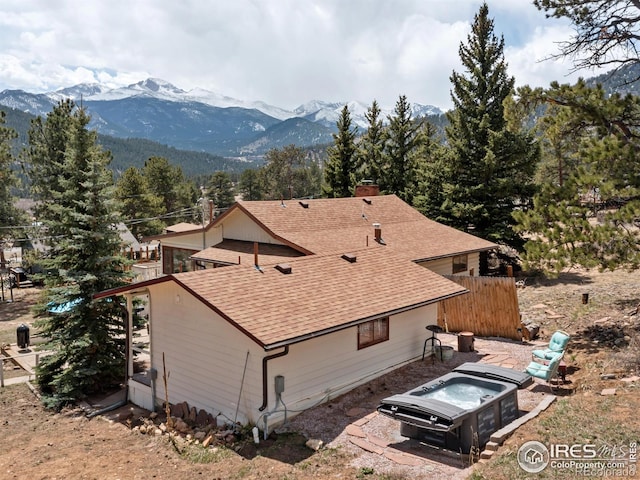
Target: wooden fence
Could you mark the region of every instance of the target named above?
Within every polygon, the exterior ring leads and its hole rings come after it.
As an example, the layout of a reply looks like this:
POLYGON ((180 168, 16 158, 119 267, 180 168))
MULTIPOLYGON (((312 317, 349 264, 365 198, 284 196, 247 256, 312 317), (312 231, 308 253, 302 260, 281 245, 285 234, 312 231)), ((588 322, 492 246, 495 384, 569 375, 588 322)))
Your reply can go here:
POLYGON ((438 311, 438 324, 450 332, 469 331, 480 337, 490 337, 494 336, 519 340, 522 339, 521 324, 515 280, 513 277, 482 277, 460 276, 445 276, 449 279, 466 288, 470 292, 441 302, 438 311))

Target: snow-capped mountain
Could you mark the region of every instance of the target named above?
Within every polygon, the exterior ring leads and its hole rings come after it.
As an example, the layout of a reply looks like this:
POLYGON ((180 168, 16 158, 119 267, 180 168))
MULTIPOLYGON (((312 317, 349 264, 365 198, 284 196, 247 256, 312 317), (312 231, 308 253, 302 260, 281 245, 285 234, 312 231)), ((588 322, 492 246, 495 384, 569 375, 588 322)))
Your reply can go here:
MULTIPOLYGON (((145 138, 178 148, 203 151, 224 155, 234 155, 249 151, 259 154, 284 142, 305 146, 330 143, 343 107, 348 105, 353 124, 362 132, 368 127, 365 114, 369 106, 357 101, 343 102, 310 101, 291 111, 260 101, 245 101, 199 88, 187 91, 161 79, 150 78, 124 87, 112 88, 95 83, 78 85, 43 94, 33 94, 18 90, 6 90, 0 93, 0 104, 32 114, 44 116, 61 100, 69 98, 84 105, 92 119, 90 126, 107 135, 129 138, 145 138)), ((436 107, 412 104, 414 117, 441 112, 436 107)), ((383 123, 394 111, 382 109, 381 116, 383 123)))

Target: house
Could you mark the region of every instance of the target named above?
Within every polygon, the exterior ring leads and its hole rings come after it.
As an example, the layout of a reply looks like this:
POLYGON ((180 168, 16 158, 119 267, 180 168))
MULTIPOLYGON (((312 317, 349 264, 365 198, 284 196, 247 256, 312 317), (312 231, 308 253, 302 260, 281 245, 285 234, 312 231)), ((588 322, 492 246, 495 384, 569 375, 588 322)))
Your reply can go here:
POLYGON ((437 302, 465 292, 464 288, 412 262, 389 255, 382 249, 367 248, 344 255, 332 254, 301 257, 288 263, 256 267, 250 264, 173 274, 97 294, 96 299, 124 293, 130 306, 134 296, 149 295, 151 381, 137 378, 129 365, 129 396, 133 403, 152 409, 164 401, 163 364, 169 373, 168 396, 170 403, 184 402, 236 422, 257 423, 266 430, 284 420, 285 411, 300 411, 345 392, 358 385, 420 357, 427 326, 436 322, 437 302), (284 381, 284 392, 275 393, 276 377, 284 381))
POLYGON ((161 241, 164 274, 230 265, 248 261, 253 263, 254 243, 258 243, 258 254, 276 262, 288 257, 315 255, 338 251, 344 252, 365 247, 379 247, 426 267, 440 274, 456 274, 471 275, 478 274, 480 269, 480 253, 495 248, 495 244, 430 220, 395 195, 280 201, 239 201, 212 222, 205 226, 182 224, 170 228, 165 234, 149 238, 161 241))
MULTIPOLYGON (((230 421, 255 424, 267 432, 291 415, 332 398, 374 378, 421 357, 427 332, 424 327, 437 323, 438 302, 466 293, 466 289, 440 275, 455 273, 468 275, 479 268, 479 253, 495 245, 427 219, 394 195, 365 198, 325 199, 280 202, 238 202, 208 226, 180 227, 160 237, 167 275, 95 294, 95 299, 124 295, 131 313, 134 297, 147 296, 149 303, 150 369, 144 374, 134 373, 131 341, 128 350, 128 389, 131 402, 153 410, 167 397, 170 403, 184 402, 230 421), (167 392, 161 379, 165 373, 168 377, 167 392)), ((131 339, 132 313, 127 337, 131 339)))

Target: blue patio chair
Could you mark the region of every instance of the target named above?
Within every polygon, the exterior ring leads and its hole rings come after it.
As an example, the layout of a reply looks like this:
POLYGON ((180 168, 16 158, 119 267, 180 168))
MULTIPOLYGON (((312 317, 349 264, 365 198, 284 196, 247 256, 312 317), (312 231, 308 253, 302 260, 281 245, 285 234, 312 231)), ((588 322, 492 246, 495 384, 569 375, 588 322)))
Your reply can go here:
POLYGON ((545 361, 553 359, 564 354, 571 336, 564 331, 558 330, 552 336, 548 346, 544 349, 533 350, 532 355, 534 360, 538 360, 545 361))
POLYGON ((533 361, 526 367, 525 371, 532 376, 546 381, 553 391, 553 384, 550 382, 556 377, 558 386, 560 377, 558 370, 564 354, 563 352, 551 359, 547 360, 545 364, 533 361))

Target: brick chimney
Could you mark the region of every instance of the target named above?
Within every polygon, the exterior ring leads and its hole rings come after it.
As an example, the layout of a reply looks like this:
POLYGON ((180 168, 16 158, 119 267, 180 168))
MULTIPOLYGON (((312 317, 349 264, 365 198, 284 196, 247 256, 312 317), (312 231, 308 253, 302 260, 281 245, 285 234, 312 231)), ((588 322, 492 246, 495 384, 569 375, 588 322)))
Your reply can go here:
POLYGON ((355 191, 355 197, 366 197, 375 196, 379 195, 379 186, 375 184, 370 180, 364 180, 356 186, 355 191))

